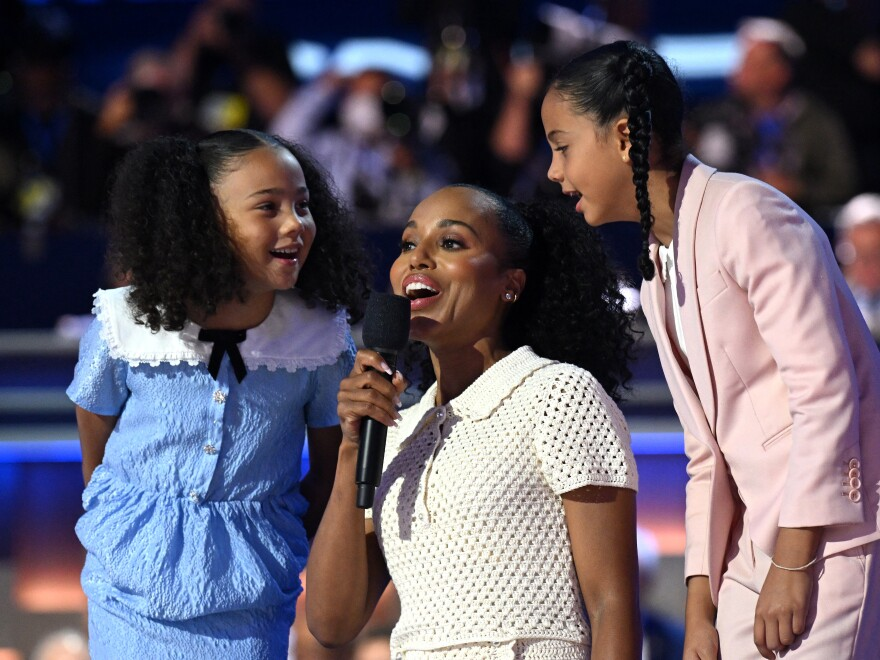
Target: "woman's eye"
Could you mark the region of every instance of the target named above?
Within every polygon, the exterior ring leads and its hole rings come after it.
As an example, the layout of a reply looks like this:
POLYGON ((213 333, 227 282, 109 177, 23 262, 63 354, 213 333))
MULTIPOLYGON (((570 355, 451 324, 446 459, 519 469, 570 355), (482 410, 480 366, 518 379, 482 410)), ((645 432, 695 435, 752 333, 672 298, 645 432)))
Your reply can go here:
POLYGON ((444 237, 441 241, 441 246, 445 249, 459 249, 465 246, 463 244, 459 239, 451 237, 444 237))
POLYGON ((565 145, 559 145, 554 148, 554 151, 564 154, 568 147, 565 145))
POLYGON ((412 241, 402 240, 400 243, 400 252, 406 252, 410 251, 414 249, 415 245, 412 241))

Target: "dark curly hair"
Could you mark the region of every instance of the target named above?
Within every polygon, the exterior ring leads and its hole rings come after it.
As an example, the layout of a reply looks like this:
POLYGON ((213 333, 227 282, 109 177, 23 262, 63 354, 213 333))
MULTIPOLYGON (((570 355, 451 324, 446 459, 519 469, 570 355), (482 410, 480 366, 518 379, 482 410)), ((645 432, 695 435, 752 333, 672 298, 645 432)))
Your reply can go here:
POLYGON ((296 158, 302 168, 309 189, 310 205, 317 229, 315 239, 295 286, 311 304, 323 303, 328 309, 346 308, 352 323, 362 318, 370 277, 367 258, 349 212, 340 198, 329 174, 299 145, 253 130, 219 131, 197 142, 183 137, 161 137, 145 142, 127 154, 115 173, 110 195, 110 238, 109 261, 111 268, 131 284, 130 302, 136 319, 153 330, 181 330, 186 322, 188 306, 212 314, 222 302, 244 297, 244 281, 227 221, 212 188, 245 154, 262 147, 287 150, 296 158))
MULTIPOLYGON (((550 201, 516 202, 469 183, 451 186, 470 189, 485 197, 497 220, 507 250, 502 262, 504 268, 523 268, 526 273, 526 285, 503 322, 502 331, 504 343, 511 350, 528 344, 540 356, 576 365, 590 372, 616 402, 621 399, 631 374, 628 364, 633 357, 632 315, 624 310, 624 298, 620 290, 621 276, 611 267, 597 233, 572 208, 550 201)), ((420 372, 422 387, 433 374, 429 361, 422 361, 415 368, 420 372)), ((407 356, 411 363, 420 348, 414 348, 407 356)))
POLYGON ((619 41, 596 48, 575 58, 560 69, 549 86, 571 105, 573 109, 594 119, 601 129, 606 129, 623 114, 627 115, 636 200, 640 215, 642 242, 639 267, 644 279, 652 280, 655 266, 648 256, 648 242, 653 220, 648 192, 649 155, 652 137, 657 139, 661 160, 670 167, 680 167, 685 153, 682 129, 684 103, 681 88, 667 63, 653 50, 633 41, 619 41))

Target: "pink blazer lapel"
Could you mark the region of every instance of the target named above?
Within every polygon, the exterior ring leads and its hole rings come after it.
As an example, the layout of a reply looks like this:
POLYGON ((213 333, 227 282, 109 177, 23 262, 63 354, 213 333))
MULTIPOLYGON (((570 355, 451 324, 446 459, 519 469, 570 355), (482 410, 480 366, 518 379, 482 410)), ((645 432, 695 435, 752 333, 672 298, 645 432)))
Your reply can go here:
POLYGON ((642 289, 642 302, 643 308, 652 328, 656 329, 654 336, 658 351, 667 381, 676 402, 686 402, 686 406, 677 405, 677 412, 682 418, 682 423, 688 428, 702 431, 705 427, 705 419, 703 411, 689 378, 684 372, 675 357, 672 340, 666 331, 666 293, 662 279, 658 254, 659 243, 652 234, 649 247, 649 254, 655 265, 655 277, 650 281, 644 281, 642 289))
POLYGON ((687 352, 693 381, 701 403, 701 408, 713 436, 716 428, 716 392, 710 371, 703 325, 697 296, 696 235, 700 212, 709 178, 716 171, 689 156, 683 167, 675 209, 676 223, 676 234, 674 238, 676 266, 680 274, 674 285, 678 287, 678 296, 687 352))

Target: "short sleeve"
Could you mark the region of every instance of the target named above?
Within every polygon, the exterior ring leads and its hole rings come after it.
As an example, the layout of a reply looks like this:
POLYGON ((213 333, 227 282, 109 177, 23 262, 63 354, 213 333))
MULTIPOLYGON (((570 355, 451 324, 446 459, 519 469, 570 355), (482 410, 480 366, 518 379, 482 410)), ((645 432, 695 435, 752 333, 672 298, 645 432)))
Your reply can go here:
POLYGON ((124 360, 113 358, 110 354, 109 347, 102 334, 102 322, 96 318, 89 326, 80 343, 78 361, 75 368, 73 380, 66 392, 68 397, 77 405, 92 413, 109 416, 119 416, 130 393, 127 384, 128 365, 124 360))
POLYGON ((541 388, 545 393, 539 409, 535 430, 534 443, 542 473, 554 492, 560 494, 588 485, 620 487, 638 490, 637 468, 632 452, 629 432, 622 414, 617 406, 591 374, 571 365, 557 365, 553 368, 544 370, 535 375, 546 379, 541 388))
POLYGON ((339 423, 337 412, 337 397, 341 380, 349 374, 354 364, 356 348, 350 333, 347 333, 345 346, 335 363, 318 368, 315 374, 315 383, 314 394, 306 406, 306 422, 309 427, 318 428, 333 426, 339 423))

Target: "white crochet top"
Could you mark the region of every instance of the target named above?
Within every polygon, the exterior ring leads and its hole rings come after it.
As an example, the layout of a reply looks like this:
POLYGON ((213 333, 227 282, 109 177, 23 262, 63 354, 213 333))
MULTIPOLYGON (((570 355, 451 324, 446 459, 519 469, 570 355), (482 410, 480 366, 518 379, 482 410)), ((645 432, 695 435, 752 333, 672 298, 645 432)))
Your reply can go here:
POLYGON ((538 357, 529 347, 521 347, 491 367, 460 395, 444 406, 435 406, 436 384, 429 389, 419 403, 404 411, 398 427, 389 429, 382 481, 371 514, 386 563, 401 598, 401 616, 392 635, 392 658, 553 658, 557 660, 589 658, 590 630, 574 566, 561 495, 585 485, 599 485, 637 489, 637 473, 627 426, 618 408, 591 374, 580 368, 538 357))

